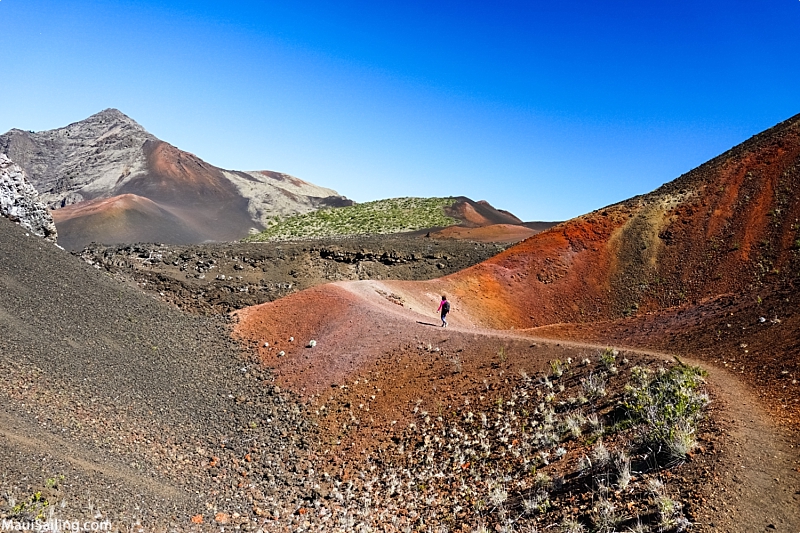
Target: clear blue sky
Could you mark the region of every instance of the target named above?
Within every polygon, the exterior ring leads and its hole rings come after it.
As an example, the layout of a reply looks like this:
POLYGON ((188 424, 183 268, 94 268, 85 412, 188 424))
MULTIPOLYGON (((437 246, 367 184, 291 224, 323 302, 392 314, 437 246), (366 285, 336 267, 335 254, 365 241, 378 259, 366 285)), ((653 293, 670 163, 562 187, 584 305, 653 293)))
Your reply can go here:
POLYGON ((37 131, 63 126, 108 107, 119 108, 157 136, 216 165, 233 169, 276 169, 334 189, 358 201, 397 196, 463 195, 488 201, 527 220, 562 220, 653 189, 775 123, 800 112, 800 0, 547 1, 493 2, 338 1, 244 2, 91 0, 0 0, 0 132, 15 127, 37 131))

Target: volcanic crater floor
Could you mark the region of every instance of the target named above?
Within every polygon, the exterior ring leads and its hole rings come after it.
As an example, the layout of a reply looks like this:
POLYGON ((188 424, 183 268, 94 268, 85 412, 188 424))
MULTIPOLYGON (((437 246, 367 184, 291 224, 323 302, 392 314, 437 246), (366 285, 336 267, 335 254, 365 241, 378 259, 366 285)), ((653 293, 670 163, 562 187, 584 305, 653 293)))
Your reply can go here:
POLYGON ((664 465, 637 446, 634 428, 597 433, 593 414, 606 429, 623 420, 618 409, 634 367, 672 368, 679 364, 664 347, 625 347, 618 337, 541 338, 533 331, 483 330, 459 318, 457 302, 448 328, 439 328, 434 306, 421 313, 427 295, 408 296, 389 282, 368 281, 321 286, 227 317, 190 315, 154 298, 171 301, 165 290, 146 292, 29 236, 0 219, 0 281, 4 296, 0 312, 0 393, 4 406, 0 421, 0 518, 7 520, 59 519, 108 520, 116 531, 248 531, 355 530, 359 523, 381 524, 379 530, 472 531, 484 525, 504 527, 498 512, 514 519, 515 531, 547 530, 572 519, 597 530, 604 509, 614 509, 620 530, 636 527, 636 515, 655 531, 659 505, 671 500, 695 531, 800 531, 800 474, 796 430, 778 425, 753 385, 705 358, 680 358, 685 365, 702 367, 709 373, 702 388, 710 400, 694 434, 697 444, 682 464, 664 465), (481 412, 492 422, 506 419, 516 434, 485 429, 492 455, 477 459, 453 439, 482 432, 481 412), (514 452, 528 443, 519 433, 526 416, 560 440, 530 453, 535 462, 525 464, 514 452), (623 449, 630 460, 631 479, 623 490, 615 466, 623 449), (590 376, 603 376, 605 393, 582 404, 590 376), (431 512, 446 508, 456 496, 464 496, 461 508, 431 519, 431 512), (600 358, 614 346, 614 373, 600 358), (555 377, 554 360, 565 366, 555 377), (601 441, 609 456, 603 464, 601 441))

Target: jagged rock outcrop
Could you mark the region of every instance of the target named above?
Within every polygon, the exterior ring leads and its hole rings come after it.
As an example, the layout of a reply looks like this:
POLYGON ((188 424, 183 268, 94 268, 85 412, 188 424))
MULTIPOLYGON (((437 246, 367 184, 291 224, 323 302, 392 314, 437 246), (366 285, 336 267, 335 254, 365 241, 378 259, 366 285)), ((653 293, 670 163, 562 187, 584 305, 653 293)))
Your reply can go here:
POLYGON ((44 204, 39 201, 39 196, 36 190, 26 179, 24 171, 4 154, 0 153, 0 214, 18 223, 23 227, 37 235, 53 242, 57 241, 57 231, 52 216, 44 204))
POLYGON ((5 153, 24 169, 30 182, 39 192, 44 203, 51 208, 61 236, 60 243, 69 248, 80 248, 93 241, 107 244, 142 241, 155 241, 179 244, 235 240, 246 236, 250 231, 263 229, 270 218, 308 212, 321 207, 351 205, 351 201, 332 190, 314 185, 285 174, 267 171, 245 172, 220 169, 155 137, 133 120, 116 109, 107 109, 84 120, 54 130, 35 132, 13 129, 0 136, 0 153, 5 153))

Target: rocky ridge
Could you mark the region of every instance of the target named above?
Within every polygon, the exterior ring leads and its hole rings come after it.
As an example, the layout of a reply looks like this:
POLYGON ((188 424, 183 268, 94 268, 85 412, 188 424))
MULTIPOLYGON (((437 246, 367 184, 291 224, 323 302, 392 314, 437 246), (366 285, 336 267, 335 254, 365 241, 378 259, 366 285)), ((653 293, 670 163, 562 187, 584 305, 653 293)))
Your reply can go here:
POLYGON ((146 172, 147 162, 143 147, 147 142, 157 142, 158 139, 133 120, 117 110, 108 109, 79 122, 74 123, 62 128, 39 132, 31 132, 13 129, 0 137, 0 151, 4 151, 25 169, 31 181, 40 193, 43 202, 53 209, 95 198, 111 196, 114 189, 136 175, 146 172))
POLYGON ((308 212, 321 207, 351 205, 351 201, 330 189, 320 187, 288 175, 269 171, 234 171, 218 168, 157 138, 128 116, 115 109, 107 109, 86 119, 58 129, 36 132, 13 129, 0 136, 0 153, 6 153, 23 169, 47 206, 56 210, 54 217, 68 248, 78 249, 91 242, 115 243, 159 240, 179 244, 235 240, 246 236, 249 231, 262 229, 270 218, 308 212))
POLYGON ((57 241, 57 231, 52 217, 44 204, 40 202, 37 191, 26 179, 24 171, 4 154, 0 153, 0 214, 18 223, 23 227, 37 235, 53 242, 57 241))

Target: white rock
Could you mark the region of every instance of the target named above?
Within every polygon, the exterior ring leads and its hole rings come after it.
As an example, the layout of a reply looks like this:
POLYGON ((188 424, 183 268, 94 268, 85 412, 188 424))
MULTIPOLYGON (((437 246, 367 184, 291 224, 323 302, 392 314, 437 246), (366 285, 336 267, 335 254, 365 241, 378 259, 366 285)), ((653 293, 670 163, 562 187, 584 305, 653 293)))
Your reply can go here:
POLYGON ((44 204, 39 201, 39 196, 35 188, 28 182, 22 169, 11 161, 5 154, 0 154, 0 215, 5 216, 36 235, 53 242, 57 240, 57 231, 51 215, 44 204))

